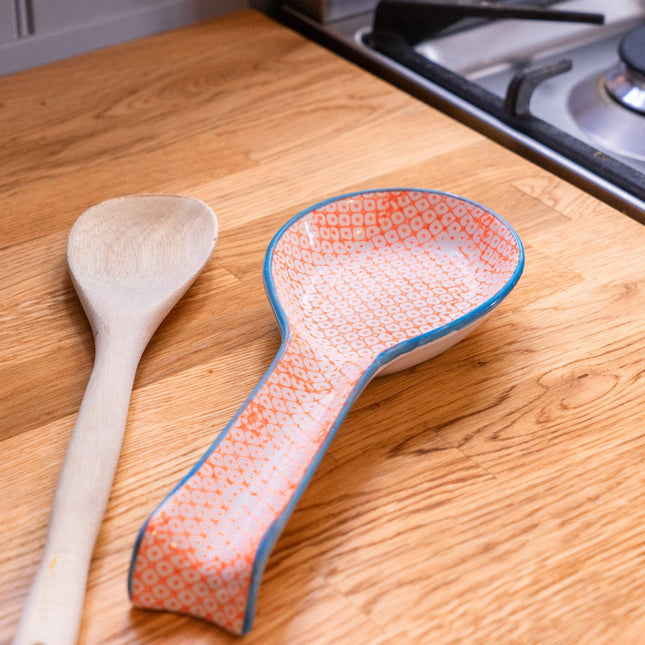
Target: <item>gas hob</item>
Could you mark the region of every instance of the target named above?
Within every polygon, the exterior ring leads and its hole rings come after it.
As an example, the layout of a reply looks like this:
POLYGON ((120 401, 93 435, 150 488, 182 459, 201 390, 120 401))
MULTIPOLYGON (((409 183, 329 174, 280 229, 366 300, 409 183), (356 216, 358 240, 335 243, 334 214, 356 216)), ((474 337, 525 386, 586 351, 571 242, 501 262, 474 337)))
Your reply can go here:
POLYGON ((645 224, 645 0, 572 0, 561 2, 540 1, 531 3, 383 0, 376 6, 369 0, 355 0, 355 4, 330 0, 290 0, 282 12, 286 22, 402 88, 575 183, 645 224))

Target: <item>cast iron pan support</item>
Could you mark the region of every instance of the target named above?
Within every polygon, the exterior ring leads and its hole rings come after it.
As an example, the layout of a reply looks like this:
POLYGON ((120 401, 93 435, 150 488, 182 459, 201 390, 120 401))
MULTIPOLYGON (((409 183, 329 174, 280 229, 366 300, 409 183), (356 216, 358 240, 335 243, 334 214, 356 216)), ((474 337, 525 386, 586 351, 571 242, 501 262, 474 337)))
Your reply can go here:
POLYGON ((411 0, 381 0, 377 6, 374 19, 372 35, 387 34, 398 34, 413 46, 435 35, 439 32, 465 18, 525 19, 589 23, 594 24, 604 24, 604 14, 555 10, 542 7, 522 5, 508 5, 469 1, 449 2, 438 0, 415 1, 411 0))
POLYGON ((512 79, 507 89, 504 104, 504 111, 510 116, 526 116, 530 115, 530 100, 534 89, 543 81, 549 78, 571 70, 572 66, 572 61, 567 58, 556 63, 547 64, 534 68, 528 68, 517 73, 512 79))

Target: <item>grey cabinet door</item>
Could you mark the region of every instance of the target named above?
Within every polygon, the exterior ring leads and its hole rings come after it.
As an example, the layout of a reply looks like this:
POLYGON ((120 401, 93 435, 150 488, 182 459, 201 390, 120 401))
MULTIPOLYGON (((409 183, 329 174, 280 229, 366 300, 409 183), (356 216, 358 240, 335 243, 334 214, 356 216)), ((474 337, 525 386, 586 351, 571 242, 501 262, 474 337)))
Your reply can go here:
POLYGON ((155 0, 113 0, 109 2, 93 0, 31 0, 31 5, 33 9, 35 32, 39 34, 46 34, 69 30, 94 23, 102 23, 129 14, 135 14, 139 11, 165 4, 155 0))
POLYGON ((0 0, 0 44, 3 43, 14 40, 17 36, 17 18, 15 12, 15 0, 0 0))
POLYGON ((0 75, 14 72, 48 62, 72 56, 82 52, 194 23, 247 7, 249 0, 0 0, 0 75))

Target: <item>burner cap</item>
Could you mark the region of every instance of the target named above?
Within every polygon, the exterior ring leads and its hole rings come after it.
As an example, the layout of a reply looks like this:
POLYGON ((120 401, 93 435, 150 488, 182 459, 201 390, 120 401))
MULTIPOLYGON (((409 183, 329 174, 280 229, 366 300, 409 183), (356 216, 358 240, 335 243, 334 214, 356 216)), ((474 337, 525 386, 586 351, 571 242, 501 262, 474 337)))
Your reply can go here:
POLYGON ((619 48, 619 55, 621 59, 630 70, 645 76, 645 27, 641 27, 634 30, 622 39, 619 48))
POLYGON ((640 27, 632 31, 621 40, 618 50, 620 61, 607 72, 604 81, 605 89, 610 97, 622 106, 638 113, 645 114, 645 27, 640 27))

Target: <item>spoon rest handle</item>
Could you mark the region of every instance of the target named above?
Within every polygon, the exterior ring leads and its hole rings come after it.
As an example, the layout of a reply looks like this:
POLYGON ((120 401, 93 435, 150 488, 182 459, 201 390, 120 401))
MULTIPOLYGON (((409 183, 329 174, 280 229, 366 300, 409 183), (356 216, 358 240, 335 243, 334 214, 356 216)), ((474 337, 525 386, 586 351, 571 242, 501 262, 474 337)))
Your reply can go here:
POLYGON ((304 340, 292 337, 284 343, 275 361, 241 409, 190 473, 150 516, 139 534, 130 569, 130 593, 133 603, 140 608, 175 611, 206 619, 236 634, 246 633, 251 627, 260 579, 269 553, 350 405, 367 382, 364 367, 315 357, 304 340))
POLYGON ((87 576, 95 541, 102 521, 121 447, 134 377, 140 353, 125 353, 110 345, 104 349, 99 343, 92 373, 85 392, 60 473, 50 516, 47 538, 42 557, 23 609, 13 645, 72 645, 76 642, 81 621, 87 576))

